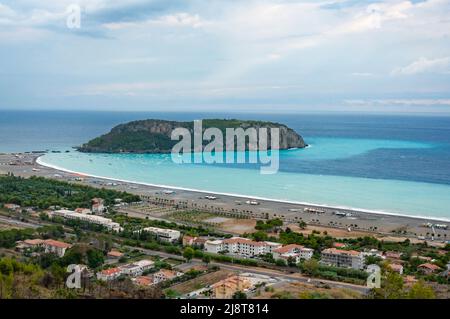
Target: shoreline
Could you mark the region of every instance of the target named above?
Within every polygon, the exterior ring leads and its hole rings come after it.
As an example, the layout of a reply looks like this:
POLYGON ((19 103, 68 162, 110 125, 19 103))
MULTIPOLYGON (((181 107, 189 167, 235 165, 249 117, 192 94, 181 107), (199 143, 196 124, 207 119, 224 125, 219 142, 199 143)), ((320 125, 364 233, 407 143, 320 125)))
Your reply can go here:
POLYGON ((450 218, 430 216, 409 215, 407 214, 397 213, 359 208, 343 206, 334 206, 330 205, 306 202, 294 201, 270 198, 240 194, 221 192, 216 192, 207 190, 187 188, 184 187, 149 183, 115 178, 74 171, 54 165, 46 163, 40 159, 43 155, 36 157, 35 162, 39 165, 59 171, 82 176, 107 180, 116 182, 127 183, 165 189, 170 189, 206 194, 226 196, 240 198, 262 200, 277 203, 310 206, 317 208, 322 208, 338 210, 345 210, 353 212, 358 212, 376 215, 381 215, 397 217, 412 218, 422 220, 431 221, 450 222, 450 218))
MULTIPOLYGON (((187 211, 198 210, 221 215, 228 218, 234 224, 227 231, 238 234, 244 229, 248 232, 252 231, 254 227, 248 228, 248 220, 264 220, 278 218, 282 219, 287 227, 299 230, 299 222, 305 222, 310 230, 314 229, 332 234, 337 238, 350 238, 367 236, 389 241, 403 241, 407 239, 416 242, 428 242, 429 244, 442 246, 446 243, 450 243, 450 222, 444 218, 437 218, 422 216, 412 216, 385 212, 361 210, 356 209, 279 200, 275 200, 239 194, 217 193, 209 191, 197 190, 158 184, 142 183, 86 174, 65 169, 54 165, 48 164, 40 157, 44 154, 16 154, 0 154, 0 173, 10 173, 25 178, 36 176, 98 188, 112 189, 130 193, 140 196, 144 202, 144 206, 162 202, 172 205, 182 205, 187 211), (446 225, 447 229, 439 227, 432 228, 430 224, 446 225), (206 195, 217 195, 215 200, 208 199, 206 195), (258 205, 250 205, 249 200, 256 200, 258 205), (307 209, 317 209, 321 212, 313 211, 307 209), (163 192, 167 189, 175 192, 163 192)), ((139 218, 162 218, 144 210, 129 208, 123 212, 139 218)))

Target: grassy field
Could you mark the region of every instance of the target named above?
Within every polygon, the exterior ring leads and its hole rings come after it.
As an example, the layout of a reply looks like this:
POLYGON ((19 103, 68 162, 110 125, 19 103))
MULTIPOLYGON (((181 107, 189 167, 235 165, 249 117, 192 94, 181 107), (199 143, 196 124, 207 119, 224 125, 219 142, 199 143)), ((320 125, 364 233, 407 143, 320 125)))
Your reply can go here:
POLYGON ((174 212, 167 215, 165 217, 171 220, 191 223, 202 224, 208 224, 205 220, 216 217, 217 216, 211 213, 196 211, 183 211, 181 212, 174 212))
POLYGON ((283 283, 275 286, 267 287, 267 289, 261 289, 259 295, 254 297, 256 299, 359 299, 363 297, 360 294, 356 292, 341 288, 321 288, 308 284, 298 283, 283 283))
POLYGON ((166 258, 168 259, 164 259, 164 261, 172 265, 173 266, 179 265, 183 263, 183 261, 181 260, 179 260, 171 258, 166 258))

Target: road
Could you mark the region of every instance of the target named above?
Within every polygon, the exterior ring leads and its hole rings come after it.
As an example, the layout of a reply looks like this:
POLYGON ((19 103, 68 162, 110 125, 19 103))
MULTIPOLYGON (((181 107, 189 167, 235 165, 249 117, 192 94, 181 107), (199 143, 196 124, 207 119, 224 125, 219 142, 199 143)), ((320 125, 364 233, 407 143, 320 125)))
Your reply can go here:
POLYGON ((33 228, 35 229, 41 227, 42 225, 34 223, 28 222, 24 222, 10 218, 0 216, 0 223, 6 223, 4 224, 14 225, 18 227, 27 228, 33 228))
MULTIPOLYGON (((328 285, 334 288, 349 289, 366 295, 370 290, 368 287, 346 283, 306 277, 298 273, 290 274, 284 273, 280 271, 269 269, 232 264, 216 262, 212 262, 208 265, 219 267, 228 270, 242 272, 249 272, 261 275, 267 275, 265 276, 276 277, 288 281, 299 282, 314 285, 328 285)), ((132 247, 127 247, 131 249, 136 249, 149 256, 159 256, 167 258, 171 258, 180 259, 180 256, 164 252, 148 250, 148 249, 132 247)), ((197 265, 203 265, 205 263, 198 259, 194 259, 190 261, 191 267, 197 265)))

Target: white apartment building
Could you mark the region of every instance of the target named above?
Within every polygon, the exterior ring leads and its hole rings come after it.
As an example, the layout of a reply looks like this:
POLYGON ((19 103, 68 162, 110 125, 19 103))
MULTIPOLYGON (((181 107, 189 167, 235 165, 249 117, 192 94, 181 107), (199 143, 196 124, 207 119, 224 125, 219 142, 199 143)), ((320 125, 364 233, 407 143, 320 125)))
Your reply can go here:
POLYGON ((358 269, 363 269, 364 265, 364 258, 363 254, 357 251, 351 250, 347 251, 345 250, 341 250, 334 248, 329 248, 322 251, 321 258, 321 262, 327 265, 338 267, 358 269))
POLYGON ((64 210, 57 210, 50 213, 54 216, 59 216, 68 219, 85 221, 87 222, 104 226, 108 229, 114 231, 119 232, 123 230, 119 223, 114 222, 110 219, 103 217, 95 215, 82 214, 72 211, 62 209, 64 210))
POLYGON ((142 230, 153 234, 156 235, 157 239, 166 242, 174 242, 178 240, 181 236, 181 235, 180 231, 171 229, 166 229, 155 227, 147 227, 142 230))
POLYGON ((297 263, 301 261, 299 260, 308 260, 312 258, 314 251, 313 249, 307 248, 303 246, 295 244, 290 244, 274 250, 273 253, 273 258, 276 259, 282 259, 288 261, 289 258, 293 258, 296 264, 297 263))
POLYGON ((144 271, 148 270, 154 267, 154 262, 149 260, 141 260, 136 262, 124 265, 114 268, 104 270, 97 273, 97 279, 107 281, 116 279, 122 275, 127 275, 133 277, 142 275, 144 271))
POLYGON ((205 251, 212 253, 218 253, 225 250, 228 254, 237 255, 243 257, 250 257, 257 256, 262 254, 271 253, 276 249, 281 247, 282 245, 278 243, 268 242, 259 242, 253 241, 249 239, 239 237, 235 237, 223 240, 205 241, 205 251))
POLYGON ((165 269, 161 269, 161 270, 153 274, 153 283, 155 284, 178 277, 183 275, 183 273, 172 270, 165 269))
POLYGON ((119 267, 122 271, 122 274, 128 275, 134 277, 142 275, 145 271, 150 269, 154 267, 154 262, 149 260, 141 260, 130 264, 129 264, 119 267))
POLYGON ((216 253, 223 251, 223 240, 207 240, 205 243, 204 248, 206 252, 218 254, 216 253))

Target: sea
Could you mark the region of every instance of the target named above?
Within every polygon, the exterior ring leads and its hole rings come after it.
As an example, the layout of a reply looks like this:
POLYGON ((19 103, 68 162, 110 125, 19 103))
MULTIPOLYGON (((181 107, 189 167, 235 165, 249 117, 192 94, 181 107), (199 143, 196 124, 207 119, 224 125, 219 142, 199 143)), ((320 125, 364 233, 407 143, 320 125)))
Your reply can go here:
POLYGON ((174 188, 208 191, 216 193, 241 195, 250 198, 258 198, 350 208, 394 214, 438 218, 450 221, 450 116, 423 115, 394 115, 339 113, 312 113, 280 114, 235 113, 115 112, 77 111, 0 111, 0 152, 50 151, 39 160, 44 164, 74 172, 115 179, 174 188), (266 175, 260 173, 259 164, 176 164, 168 154, 85 154, 77 152, 73 148, 109 131, 115 125, 131 121, 149 118, 184 121, 208 118, 262 120, 272 121, 285 124, 297 131, 309 146, 304 149, 285 150, 280 152, 279 170, 276 174, 266 175))

